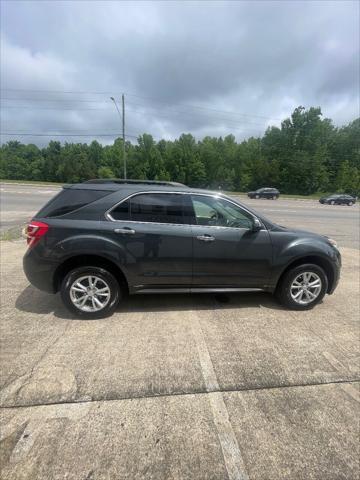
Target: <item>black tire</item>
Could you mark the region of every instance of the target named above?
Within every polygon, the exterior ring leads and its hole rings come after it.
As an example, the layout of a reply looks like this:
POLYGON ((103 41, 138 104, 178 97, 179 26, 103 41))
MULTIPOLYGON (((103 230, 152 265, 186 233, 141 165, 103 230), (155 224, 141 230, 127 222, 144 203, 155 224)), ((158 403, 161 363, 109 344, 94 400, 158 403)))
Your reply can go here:
POLYGON ((60 291, 63 302, 68 310, 76 315, 76 317, 83 319, 96 319, 108 317, 113 314, 116 309, 119 302, 122 297, 122 292, 119 284, 115 277, 108 271, 106 269, 94 266, 82 266, 74 269, 67 273, 62 282, 60 291), (104 282, 109 287, 110 293, 110 297, 107 304, 101 309, 93 312, 87 311, 83 311, 74 304, 71 298, 70 291, 71 287, 76 280, 88 275, 91 276, 95 276, 104 282))
POLYGON ((348 203, 348 206, 352 206, 353 204, 352 200, 351 202, 350 200, 348 203))
POLYGON ((286 272, 279 282, 276 292, 276 295, 281 304, 290 309, 295 310, 307 310, 311 309, 322 300, 328 288, 328 279, 326 274, 322 268, 314 264, 303 264, 292 269, 286 272), (312 272, 321 278, 321 289, 317 297, 311 302, 305 305, 297 303, 291 296, 290 287, 295 278, 303 272, 312 272))
POLYGON ((335 201, 331 201, 330 203, 331 205, 335 205, 335 201))
POLYGON ((255 199, 260 199, 260 195, 255 195, 255 199))

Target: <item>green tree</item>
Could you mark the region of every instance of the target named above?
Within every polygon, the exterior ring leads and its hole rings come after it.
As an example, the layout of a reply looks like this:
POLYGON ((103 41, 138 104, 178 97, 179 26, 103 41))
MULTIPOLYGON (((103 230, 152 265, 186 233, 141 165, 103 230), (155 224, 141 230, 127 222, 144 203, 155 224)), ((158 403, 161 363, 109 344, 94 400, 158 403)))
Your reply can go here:
POLYGON ((115 176, 113 172, 110 167, 105 166, 101 166, 103 167, 99 167, 97 174, 98 178, 114 178, 115 176))
MULTIPOLYGON (((140 135, 136 143, 126 142, 127 176, 131 178, 179 181, 191 186, 244 191, 265 186, 278 187, 282 193, 307 194, 316 192, 335 191, 360 194, 360 118, 340 128, 335 128, 330 119, 323 118, 320 107, 305 108, 301 106, 296 108, 289 118, 284 119, 280 127, 269 127, 262 138, 251 137, 238 143, 233 135, 218 138, 207 136, 198 142, 191 134, 183 134, 173 141, 163 140, 156 142, 150 134, 140 135)), ((103 146, 95 140, 90 145, 67 143, 62 145, 57 141, 50 141, 47 147, 40 149, 34 144, 25 145, 17 141, 10 141, 0 146, 0 174, 2 178, 75 182, 98 177, 123 177, 124 171, 123 144, 119 137, 112 145, 103 146)))

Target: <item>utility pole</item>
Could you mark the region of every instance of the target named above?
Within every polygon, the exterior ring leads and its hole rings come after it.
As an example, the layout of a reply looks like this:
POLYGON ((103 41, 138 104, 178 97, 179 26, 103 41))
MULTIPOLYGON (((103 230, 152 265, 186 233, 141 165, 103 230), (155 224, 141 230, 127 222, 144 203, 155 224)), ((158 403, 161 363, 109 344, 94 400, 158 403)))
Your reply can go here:
POLYGON ((127 177, 126 159, 125 140, 125 98, 123 93, 122 95, 122 125, 123 145, 123 152, 124 172, 124 178, 126 181, 127 177))
POLYGON ((115 97, 110 97, 110 98, 113 102, 119 115, 122 120, 122 129, 123 149, 123 161, 124 175, 124 179, 127 179, 126 157, 125 142, 125 101, 124 94, 122 94, 122 116, 121 114, 117 104, 114 98, 115 97))

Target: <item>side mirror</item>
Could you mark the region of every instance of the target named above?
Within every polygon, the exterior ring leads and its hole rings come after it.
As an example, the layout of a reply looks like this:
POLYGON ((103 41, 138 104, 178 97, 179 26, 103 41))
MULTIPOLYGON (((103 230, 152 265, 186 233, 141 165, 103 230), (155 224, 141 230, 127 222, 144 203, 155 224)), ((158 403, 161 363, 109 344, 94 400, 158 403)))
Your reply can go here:
POLYGON ((253 232, 257 232, 261 230, 262 228, 262 224, 258 218, 254 217, 253 221, 252 230, 253 232))

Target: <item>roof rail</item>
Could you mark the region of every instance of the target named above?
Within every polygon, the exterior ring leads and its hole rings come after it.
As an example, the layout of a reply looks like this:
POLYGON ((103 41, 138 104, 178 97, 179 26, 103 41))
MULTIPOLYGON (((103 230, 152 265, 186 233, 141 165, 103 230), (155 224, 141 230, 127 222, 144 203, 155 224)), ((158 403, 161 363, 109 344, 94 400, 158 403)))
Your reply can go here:
POLYGON ((138 184, 153 185, 168 186, 185 187, 185 185, 177 182, 164 181, 148 180, 123 179, 91 179, 93 180, 88 180, 82 183, 89 184, 138 184))

